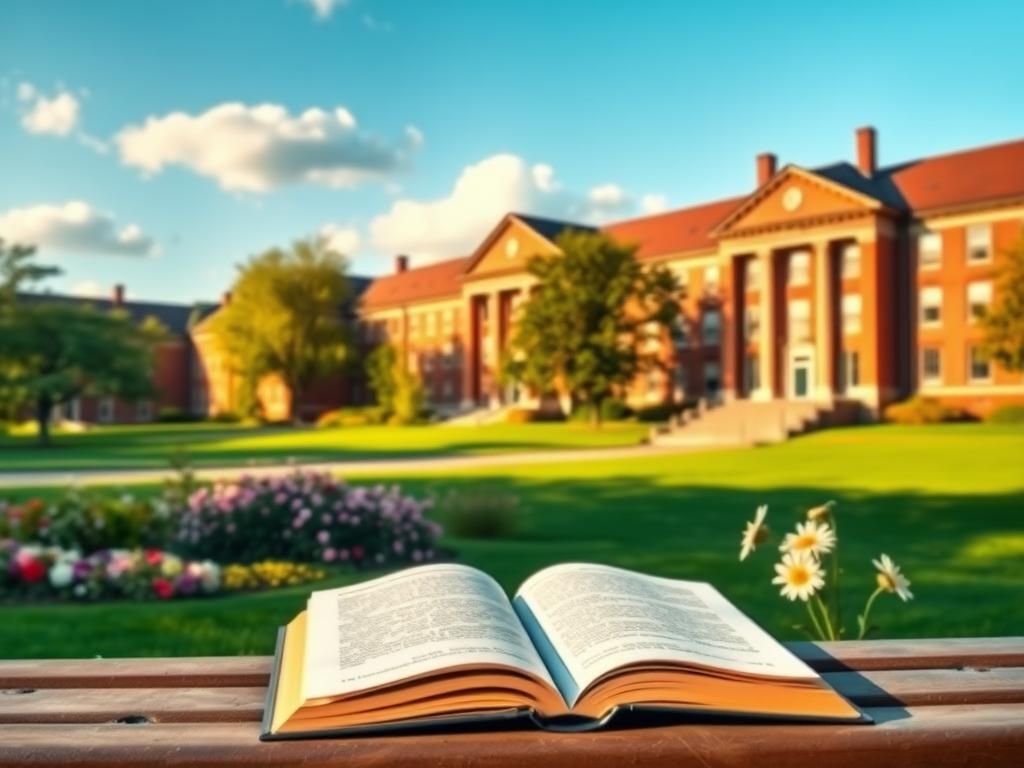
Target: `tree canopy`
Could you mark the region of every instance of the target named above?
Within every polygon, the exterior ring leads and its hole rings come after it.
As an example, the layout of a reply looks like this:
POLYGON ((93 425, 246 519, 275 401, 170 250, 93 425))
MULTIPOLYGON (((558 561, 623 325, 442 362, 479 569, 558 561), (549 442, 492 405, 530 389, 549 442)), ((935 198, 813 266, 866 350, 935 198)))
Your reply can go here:
POLYGON ((124 310, 102 312, 86 304, 51 301, 46 296, 23 293, 25 285, 58 273, 56 268, 30 263, 35 249, 23 246, 4 247, 0 244, 0 357, 0 388, 11 401, 33 404, 41 443, 49 442, 49 424, 53 408, 82 395, 119 396, 125 398, 142 398, 153 394, 151 377, 153 345, 164 336, 165 330, 155 319, 148 319, 138 326, 124 310))
POLYGON ((343 312, 352 294, 346 273, 347 262, 343 256, 331 250, 323 240, 298 241, 288 250, 274 248, 252 258, 238 268, 238 275, 232 288, 230 302, 211 319, 213 329, 245 382, 251 387, 263 376, 278 375, 290 389, 293 418, 297 400, 317 378, 339 370, 354 357, 354 346, 343 312))
POLYGON ((991 358, 1010 371, 1024 371, 1024 236, 1005 254, 1005 260, 1000 267, 996 283, 996 292, 992 306, 986 311, 981 320, 986 336, 986 350, 991 358))
POLYGON ((569 394, 574 404, 591 403, 595 421, 600 419, 600 403, 623 388, 641 371, 660 364, 656 356, 644 353, 645 340, 659 337, 677 316, 682 292, 676 277, 665 267, 641 265, 635 255, 635 247, 619 244, 604 234, 569 229, 555 240, 561 254, 533 257, 527 267, 538 283, 522 309, 504 366, 505 374, 545 395, 561 388, 569 394))

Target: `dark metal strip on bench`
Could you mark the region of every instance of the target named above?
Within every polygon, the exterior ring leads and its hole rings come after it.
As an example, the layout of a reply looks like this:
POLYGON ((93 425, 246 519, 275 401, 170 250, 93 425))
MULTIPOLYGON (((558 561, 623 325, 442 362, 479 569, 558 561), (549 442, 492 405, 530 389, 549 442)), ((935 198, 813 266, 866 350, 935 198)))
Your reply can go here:
MULTIPOLYGON (((263 687, 215 687, 211 688, 186 688, 8 689, 0 692, 0 723, 102 723, 120 720, 135 720, 162 723, 259 721, 266 695, 263 687)), ((826 673, 825 678, 842 693, 861 707, 974 704, 1024 703, 1024 668, 996 668, 986 672, 975 670, 898 670, 857 673, 826 673)))
POLYGON ((1024 666, 1024 637, 1000 637, 996 638, 973 638, 878 640, 831 642, 791 642, 786 644, 794 653, 819 672, 971 667, 980 668, 1024 666))
POLYGON ((101 766, 163 764, 232 767, 316 765, 320 768, 374 766, 484 766, 491 768, 527 765, 566 768, 588 765, 670 766, 678 768, 771 764, 774 768, 814 767, 861 768, 865 765, 992 766, 1013 765, 1024 749, 1024 704, 869 709, 877 725, 719 724, 698 723, 596 731, 583 734, 558 734, 527 730, 492 733, 460 733, 267 743, 259 743, 257 723, 53 725, 0 725, 0 765, 9 766, 46 764, 88 768, 101 766))

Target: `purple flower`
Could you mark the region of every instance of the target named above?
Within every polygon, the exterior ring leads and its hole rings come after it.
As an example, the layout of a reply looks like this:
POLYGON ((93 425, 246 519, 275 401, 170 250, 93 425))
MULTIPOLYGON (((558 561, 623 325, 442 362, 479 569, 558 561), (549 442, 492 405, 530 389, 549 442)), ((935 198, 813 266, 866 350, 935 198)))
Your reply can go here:
POLYGON ((335 549, 331 547, 324 548, 323 555, 322 555, 324 562, 332 562, 337 558, 337 553, 335 549))
POLYGON ((320 544, 326 544, 330 541, 330 536, 329 532, 325 530, 322 530, 317 533, 317 539, 320 544))

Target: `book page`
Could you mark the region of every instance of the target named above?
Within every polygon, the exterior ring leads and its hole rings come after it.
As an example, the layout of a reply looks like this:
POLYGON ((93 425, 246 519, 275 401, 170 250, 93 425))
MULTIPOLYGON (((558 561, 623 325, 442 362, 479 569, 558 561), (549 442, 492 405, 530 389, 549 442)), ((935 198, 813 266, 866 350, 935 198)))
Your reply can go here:
POLYGON ((351 587, 314 592, 309 600, 306 659, 301 689, 305 700, 337 696, 393 683, 422 674, 462 665, 501 665, 526 671, 555 688, 553 682, 516 616, 501 586, 489 576, 468 566, 441 564, 414 568, 351 587))
POLYGON ((794 678, 813 678, 818 676, 706 583, 664 579, 602 565, 566 564, 543 569, 525 582, 515 597, 527 605, 576 685, 561 689, 571 707, 581 691, 602 675, 626 664, 666 661, 697 664, 745 673, 794 678))

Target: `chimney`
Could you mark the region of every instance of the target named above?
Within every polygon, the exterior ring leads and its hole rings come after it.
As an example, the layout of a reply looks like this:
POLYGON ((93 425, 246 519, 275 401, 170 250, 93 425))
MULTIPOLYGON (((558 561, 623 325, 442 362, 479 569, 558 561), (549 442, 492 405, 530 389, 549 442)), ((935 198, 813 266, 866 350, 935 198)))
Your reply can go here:
POLYGON ((395 273, 403 273, 408 270, 409 262, 409 257, 406 255, 397 255, 395 258, 395 273))
POLYGON ((231 303, 232 295, 231 291, 226 291, 222 293, 221 302, 221 306, 227 306, 231 303))
POLYGON ((112 305, 115 307, 121 307, 124 305, 125 291, 124 285, 120 283, 114 285, 112 296, 112 305))
POLYGON ((771 153, 763 153, 756 156, 757 187, 759 188, 769 181, 775 175, 777 168, 777 158, 775 154, 771 153))
POLYGON ((857 166, 863 175, 870 178, 874 175, 877 167, 877 144, 876 131, 872 126, 858 128, 856 132, 857 166))

